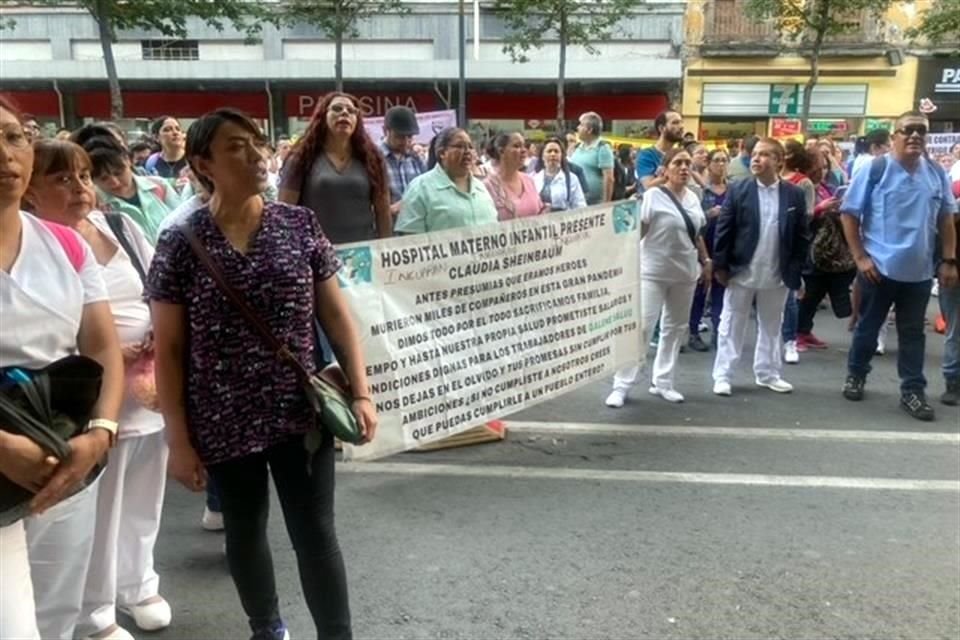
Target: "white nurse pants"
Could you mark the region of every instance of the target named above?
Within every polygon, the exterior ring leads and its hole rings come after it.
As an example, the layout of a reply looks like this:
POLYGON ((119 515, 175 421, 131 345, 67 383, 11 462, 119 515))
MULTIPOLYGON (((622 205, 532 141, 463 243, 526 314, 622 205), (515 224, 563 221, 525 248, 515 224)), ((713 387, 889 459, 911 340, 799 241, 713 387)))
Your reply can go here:
POLYGON ((134 605, 158 594, 159 578, 154 569, 154 549, 159 529, 165 488, 168 450, 162 430, 148 435, 121 438, 110 454, 109 464, 100 480, 94 548, 83 597, 83 609, 78 631, 80 636, 93 635, 116 624, 116 605, 134 605))
POLYGON ((33 589, 24 524, 20 521, 0 529, 0 637, 4 640, 41 640, 37 626, 33 589))
POLYGON ((73 640, 80 614, 84 587, 90 562, 94 536, 98 482, 94 482, 91 486, 52 507, 42 515, 29 517, 24 520, 35 600, 37 624, 42 640, 73 640))
MULTIPOLYGON (((679 350, 689 330, 689 317, 697 282, 677 282, 641 279, 641 310, 642 316, 640 353, 645 354, 651 337, 659 319, 661 328, 660 337, 652 373, 652 384, 659 389, 673 389, 675 368, 679 350)), ((620 369, 615 373, 613 389, 626 392, 631 386, 637 383, 641 369, 642 362, 620 369)))
POLYGON ((784 307, 788 293, 788 288, 757 289, 744 287, 731 281, 725 292, 723 309, 718 332, 717 353, 713 373, 713 381, 731 383, 735 369, 742 355, 746 330, 754 300, 756 301, 758 333, 754 355, 753 369, 756 379, 762 382, 771 382, 781 377, 783 367, 781 349, 781 329, 784 307))

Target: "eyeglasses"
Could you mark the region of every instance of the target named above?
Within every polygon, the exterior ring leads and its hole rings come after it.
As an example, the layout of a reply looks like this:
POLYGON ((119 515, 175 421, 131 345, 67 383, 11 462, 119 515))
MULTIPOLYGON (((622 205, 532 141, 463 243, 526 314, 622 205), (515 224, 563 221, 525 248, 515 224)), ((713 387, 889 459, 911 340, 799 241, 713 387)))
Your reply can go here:
POLYGON ((720 163, 727 163, 730 161, 725 157, 718 157, 713 159, 712 158, 711 162, 720 163))
POLYGON ((453 149, 458 150, 462 152, 470 152, 475 150, 474 144, 468 143, 457 143, 448 145, 447 149, 453 149))
POLYGON ((349 115, 356 115, 360 112, 355 106, 338 103, 330 106, 329 109, 330 112, 336 114, 340 114, 345 112, 349 115))
POLYGON ((928 132, 927 126, 922 124, 914 124, 912 125, 907 125, 896 130, 895 133, 903 135, 906 137, 910 137, 915 134, 925 138, 928 132))
POLYGON ((7 125, 0 128, 0 133, 2 133, 2 141, 8 146, 14 148, 25 148, 30 146, 31 141, 22 125, 7 125))

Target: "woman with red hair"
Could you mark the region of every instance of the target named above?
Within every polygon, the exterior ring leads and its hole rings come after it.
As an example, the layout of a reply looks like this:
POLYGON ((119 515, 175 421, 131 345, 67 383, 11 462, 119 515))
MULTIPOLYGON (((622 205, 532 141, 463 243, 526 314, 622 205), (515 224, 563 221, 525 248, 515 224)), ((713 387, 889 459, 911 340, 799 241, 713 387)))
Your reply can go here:
POLYGON ((334 245, 391 236, 393 222, 390 212, 389 190, 382 156, 364 129, 358 100, 347 94, 334 92, 327 95, 316 108, 306 133, 293 150, 287 162, 280 184, 280 201, 312 209, 325 234, 334 245))

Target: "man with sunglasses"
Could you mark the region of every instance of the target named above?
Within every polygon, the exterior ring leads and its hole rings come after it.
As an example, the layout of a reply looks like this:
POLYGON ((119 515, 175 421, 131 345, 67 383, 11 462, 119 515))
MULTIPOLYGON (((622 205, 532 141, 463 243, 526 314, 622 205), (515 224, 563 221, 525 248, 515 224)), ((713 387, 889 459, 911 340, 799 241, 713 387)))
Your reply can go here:
POLYGON ((924 322, 935 269, 942 288, 956 287, 958 282, 955 221, 957 206, 945 173, 927 158, 925 152, 928 119, 920 112, 908 112, 898 117, 890 154, 877 159, 856 172, 841 207, 844 232, 858 269, 857 281, 862 294, 860 313, 848 359, 848 375, 843 388, 844 397, 852 401, 862 400, 865 384, 881 327, 885 322, 891 306, 895 305, 899 347, 898 370, 901 380, 901 407, 914 418, 925 421, 934 420, 934 411, 925 397, 926 380, 923 373, 925 350, 924 322), (934 259, 938 235, 944 258, 935 266, 934 259))

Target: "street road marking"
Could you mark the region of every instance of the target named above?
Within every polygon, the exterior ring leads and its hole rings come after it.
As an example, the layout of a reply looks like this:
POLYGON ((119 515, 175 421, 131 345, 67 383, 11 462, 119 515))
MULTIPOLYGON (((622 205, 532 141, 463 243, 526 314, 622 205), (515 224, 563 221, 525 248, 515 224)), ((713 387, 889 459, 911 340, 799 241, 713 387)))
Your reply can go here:
POLYGON ((787 428, 783 429, 700 426, 640 425, 633 426, 607 423, 569 423, 506 421, 507 432, 528 433, 563 434, 611 436, 694 436, 794 440, 829 440, 862 442, 944 444, 960 445, 960 434, 952 433, 840 430, 787 428))
POLYGON ((960 481, 946 480, 924 480, 814 476, 643 471, 558 468, 534 468, 514 466, 401 463, 370 462, 343 464, 339 467, 341 472, 369 475, 399 475, 492 478, 509 478, 529 480, 576 480, 621 482, 695 484, 806 488, 856 489, 896 491, 920 491, 960 493, 960 481))

